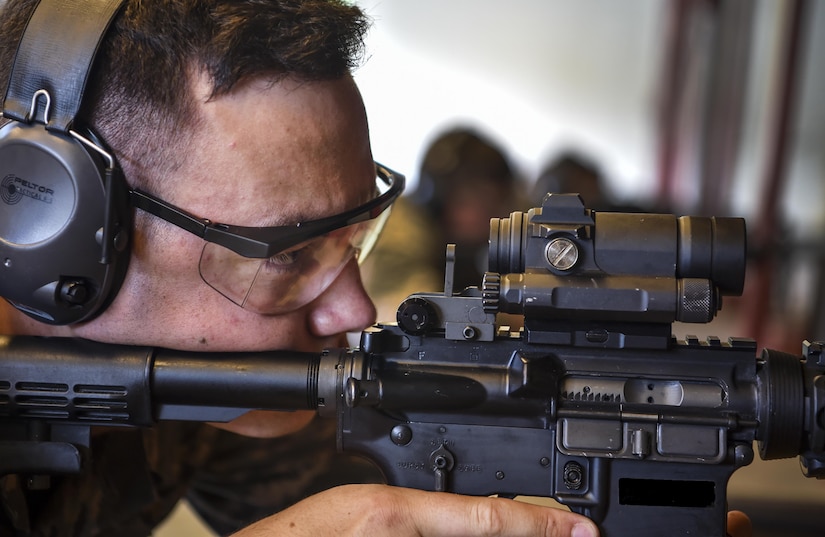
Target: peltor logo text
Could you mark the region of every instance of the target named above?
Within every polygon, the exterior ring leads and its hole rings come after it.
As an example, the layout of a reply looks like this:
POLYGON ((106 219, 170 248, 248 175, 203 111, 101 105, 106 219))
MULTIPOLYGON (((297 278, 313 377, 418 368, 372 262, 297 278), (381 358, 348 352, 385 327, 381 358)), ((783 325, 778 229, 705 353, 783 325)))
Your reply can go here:
POLYGON ((8 205, 13 205, 17 203, 25 197, 50 204, 53 202, 54 190, 48 187, 27 181, 13 174, 5 175, 0 184, 0 199, 8 205))

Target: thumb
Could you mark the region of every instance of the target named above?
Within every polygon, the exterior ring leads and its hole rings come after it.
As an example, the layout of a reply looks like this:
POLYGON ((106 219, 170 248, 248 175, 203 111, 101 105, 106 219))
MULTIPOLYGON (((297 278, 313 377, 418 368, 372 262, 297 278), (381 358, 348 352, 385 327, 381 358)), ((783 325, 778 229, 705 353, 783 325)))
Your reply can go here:
POLYGON ((730 511, 727 516, 727 535, 731 537, 750 537, 752 534, 752 524, 749 518, 742 511, 730 511))

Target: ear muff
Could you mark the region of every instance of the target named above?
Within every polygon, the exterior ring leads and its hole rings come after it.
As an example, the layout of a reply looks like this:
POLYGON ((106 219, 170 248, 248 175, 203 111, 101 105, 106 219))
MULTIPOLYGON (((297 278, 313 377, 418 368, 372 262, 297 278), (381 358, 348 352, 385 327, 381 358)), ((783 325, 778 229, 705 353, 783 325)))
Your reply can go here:
POLYGON ((76 127, 74 122, 98 45, 121 2, 84 0, 76 1, 42 0, 34 12, 19 46, 3 107, 3 118, 12 120, 0 128, 0 294, 14 306, 37 320, 51 324, 68 324, 90 319, 101 312, 113 299, 120 287, 128 265, 131 218, 127 188, 113 156, 93 133, 76 127))

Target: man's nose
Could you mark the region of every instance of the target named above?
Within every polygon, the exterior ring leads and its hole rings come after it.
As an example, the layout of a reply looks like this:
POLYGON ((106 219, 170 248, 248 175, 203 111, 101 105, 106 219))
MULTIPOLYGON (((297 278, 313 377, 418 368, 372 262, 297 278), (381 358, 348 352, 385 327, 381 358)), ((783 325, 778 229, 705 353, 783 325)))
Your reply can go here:
POLYGON ((327 337, 344 333, 359 331, 375 323, 376 317, 376 310, 375 306, 367 294, 362 283, 357 261, 353 258, 344 268, 336 279, 310 306, 311 310, 309 318, 310 330, 316 337, 327 337))

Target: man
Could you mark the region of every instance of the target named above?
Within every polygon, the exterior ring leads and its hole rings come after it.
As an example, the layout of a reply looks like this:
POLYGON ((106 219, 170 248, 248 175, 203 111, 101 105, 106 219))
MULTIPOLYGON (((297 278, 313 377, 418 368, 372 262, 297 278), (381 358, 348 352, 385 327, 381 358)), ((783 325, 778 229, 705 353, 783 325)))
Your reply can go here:
MULTIPOLYGON (((81 337, 105 342, 152 345, 199 351, 292 349, 309 352, 342 345, 345 332, 360 330, 374 321, 375 311, 362 286, 347 232, 340 230, 255 262, 272 288, 242 285, 246 261, 165 220, 153 207, 170 205, 202 218, 242 226, 265 227, 310 221, 360 207, 376 196, 376 177, 362 101, 349 72, 360 50, 366 22, 359 10, 339 2, 267 0, 137 0, 127 2, 104 41, 81 116, 113 150, 130 187, 148 193, 135 215, 130 265, 123 284, 111 305, 95 318, 66 326, 45 325, 4 303, 2 333, 81 337), (247 301, 239 297, 246 292, 261 293, 247 301)), ((182 494, 213 438, 206 428, 167 424, 145 432, 138 443, 120 431, 103 431, 95 436, 93 475, 60 480, 48 492, 28 492, 12 479, 3 479, 3 535, 125 535, 145 533, 182 494)), ((577 515, 501 499, 464 497, 373 485, 349 485, 324 491, 236 533, 240 537, 271 535, 421 535, 596 536, 595 524, 577 515)), ((254 412, 226 426, 233 431, 255 437, 274 437, 297 431, 311 421, 312 413, 254 412)), ((6 80, 14 52, 34 1, 8 0, 0 22, 0 79, 6 80)))

